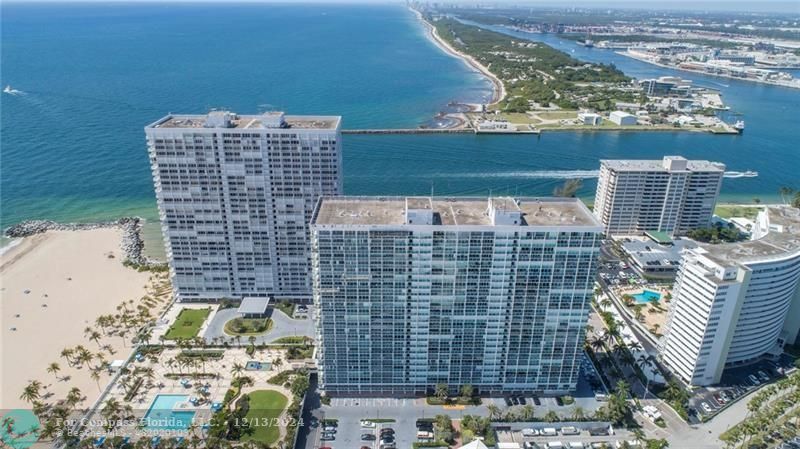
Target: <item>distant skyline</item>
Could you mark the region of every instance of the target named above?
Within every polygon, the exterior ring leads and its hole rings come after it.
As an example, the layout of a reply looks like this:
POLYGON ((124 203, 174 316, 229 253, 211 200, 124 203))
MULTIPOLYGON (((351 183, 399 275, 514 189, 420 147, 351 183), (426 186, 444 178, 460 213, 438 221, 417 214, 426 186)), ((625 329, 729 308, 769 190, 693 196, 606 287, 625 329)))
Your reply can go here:
MULTIPOLYGON (((764 12, 796 13, 800 16, 800 1, 780 0, 761 1, 757 0, 715 0, 693 1, 684 0, 665 2, 658 0, 580 0, 566 3, 558 0, 497 0, 487 1, 465 0, 444 0, 436 3, 457 3, 466 5, 497 6, 547 7, 580 8, 617 8, 647 10, 699 11, 764 12)), ((230 2, 223 0, 9 0, 2 3, 138 3, 142 2, 153 3, 268 3, 285 4, 289 3, 346 4, 385 4, 390 3, 403 4, 404 0, 237 0, 230 2)))

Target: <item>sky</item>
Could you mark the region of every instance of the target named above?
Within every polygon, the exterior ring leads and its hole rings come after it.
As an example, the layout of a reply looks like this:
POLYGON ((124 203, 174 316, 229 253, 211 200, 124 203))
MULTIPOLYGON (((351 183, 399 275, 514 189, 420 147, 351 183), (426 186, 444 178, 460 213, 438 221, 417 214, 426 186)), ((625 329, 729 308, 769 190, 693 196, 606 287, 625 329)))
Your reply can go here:
MULTIPOLYGON (((673 1, 655 0, 534 0, 426 0, 431 2, 452 3, 458 3, 466 5, 498 6, 517 5, 525 6, 562 7, 620 8, 633 9, 674 10, 709 11, 753 11, 794 13, 800 15, 800 0, 702 0, 698 1, 682 0, 673 1)), ((197 2, 223 2, 227 0, 5 0, 1 3, 39 3, 56 2, 60 3, 81 2, 107 3, 112 2, 155 2, 159 3, 176 2, 186 3, 197 2)), ((291 3, 317 3, 324 4, 347 3, 404 3, 404 0, 231 0, 236 2, 291 3)))

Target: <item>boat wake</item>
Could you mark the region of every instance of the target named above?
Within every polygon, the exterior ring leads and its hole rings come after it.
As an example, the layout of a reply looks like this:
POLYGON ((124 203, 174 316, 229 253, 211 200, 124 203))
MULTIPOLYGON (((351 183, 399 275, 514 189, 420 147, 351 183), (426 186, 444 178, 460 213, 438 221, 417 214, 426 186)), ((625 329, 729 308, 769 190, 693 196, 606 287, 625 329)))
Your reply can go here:
POLYGON ((726 171, 723 176, 726 178, 752 178, 758 176, 758 172, 754 171, 747 171, 743 172, 735 171, 726 171))
POLYGON ((12 88, 9 84, 3 89, 3 93, 5 93, 11 95, 25 95, 25 92, 17 89, 12 88))
MULTIPOLYGON (((444 178, 510 178, 533 179, 586 179, 597 178, 599 175, 599 170, 543 170, 541 171, 520 171, 506 172, 484 173, 438 173, 433 176, 444 178)), ((757 171, 747 171, 743 172, 735 171, 727 171, 723 174, 724 178, 750 178, 759 176, 757 171)))
POLYGON ((595 178, 599 176, 599 170, 546 170, 544 171, 520 171, 508 172, 486 173, 438 173, 434 176, 449 178, 512 178, 535 179, 572 179, 595 178))

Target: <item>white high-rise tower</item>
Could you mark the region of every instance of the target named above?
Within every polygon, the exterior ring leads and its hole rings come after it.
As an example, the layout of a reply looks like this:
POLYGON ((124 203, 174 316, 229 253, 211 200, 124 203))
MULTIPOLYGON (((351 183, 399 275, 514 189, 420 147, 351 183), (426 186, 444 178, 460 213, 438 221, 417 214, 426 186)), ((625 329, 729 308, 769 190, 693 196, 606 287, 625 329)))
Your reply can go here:
POLYGON ((337 195, 342 193, 340 116, 285 116, 280 111, 256 115, 240 115, 225 111, 215 111, 205 115, 168 115, 145 128, 158 206, 174 290, 178 300, 209 300, 250 296, 311 297, 310 250, 308 242, 308 223, 317 200, 321 195, 337 195))

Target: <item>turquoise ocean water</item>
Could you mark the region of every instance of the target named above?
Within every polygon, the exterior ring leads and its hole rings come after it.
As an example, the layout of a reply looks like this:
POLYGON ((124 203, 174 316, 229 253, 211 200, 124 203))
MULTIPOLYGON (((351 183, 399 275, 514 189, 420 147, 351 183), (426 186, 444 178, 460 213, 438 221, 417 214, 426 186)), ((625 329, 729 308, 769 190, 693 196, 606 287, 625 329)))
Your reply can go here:
MULTIPOLYGON (((142 127, 169 112, 202 113, 213 107, 249 113, 278 108, 293 114, 341 114, 344 128, 413 127, 426 122, 452 100, 478 102, 490 96, 489 82, 431 44, 415 16, 402 6, 336 5, 116 4, 2 4, 2 58, 0 82, 23 92, 17 95, 1 94, 0 163, 0 225, 4 227, 24 219, 45 218, 66 221, 108 219, 132 213, 155 219, 155 204, 142 127)), ((347 194, 458 194, 496 193, 547 195, 568 176, 586 178, 581 196, 591 198, 595 185, 593 176, 600 158, 660 158, 667 153, 726 162, 730 170, 757 170, 758 178, 725 179, 723 200, 775 200, 780 185, 800 186, 799 137, 800 91, 683 73, 700 84, 718 88, 735 111, 743 113, 747 126, 744 136, 717 136, 693 133, 548 133, 541 136, 407 135, 344 137, 344 185, 347 194)), ((518 35, 525 38, 540 39, 589 61, 613 62, 631 76, 646 77, 678 73, 641 63, 603 50, 588 50, 553 36, 518 35)))

